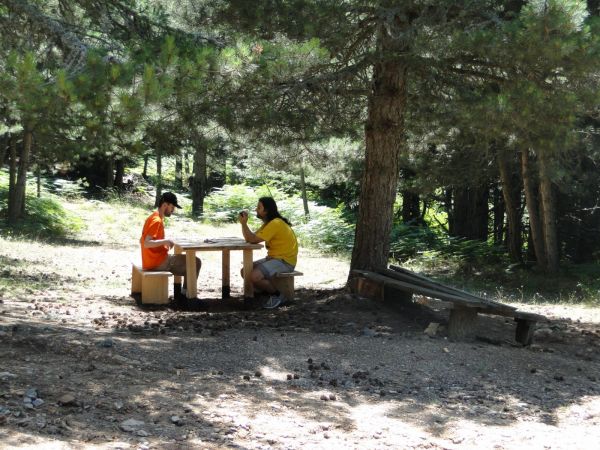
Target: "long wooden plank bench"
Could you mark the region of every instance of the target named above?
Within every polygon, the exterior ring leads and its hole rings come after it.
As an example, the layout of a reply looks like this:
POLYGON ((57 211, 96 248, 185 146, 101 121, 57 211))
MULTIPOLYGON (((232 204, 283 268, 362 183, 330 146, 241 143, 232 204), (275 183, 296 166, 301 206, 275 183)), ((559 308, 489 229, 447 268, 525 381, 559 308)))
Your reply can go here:
POLYGON ((294 281, 295 277, 304 275, 303 273, 298 271, 291 272, 284 272, 276 274, 271 280, 274 287, 289 301, 294 299, 294 281))
POLYGON ((417 294, 441 300, 450 311, 448 327, 448 334, 450 338, 459 340, 467 338, 474 334, 478 313, 513 317, 517 323, 515 340, 524 345, 531 345, 536 323, 546 318, 541 315, 519 311, 514 307, 490 300, 481 298, 412 273, 408 271, 397 272, 396 270, 383 269, 376 273, 371 271, 355 270, 351 271, 351 281, 350 286, 353 291, 361 295, 382 300, 386 299, 386 289, 398 290, 408 294, 408 297, 403 296, 402 300, 411 299, 413 294, 417 294))
POLYGON ((143 270, 139 264, 132 263, 131 294, 141 294, 141 304, 169 304, 168 291, 169 277, 173 276, 172 272, 164 271, 159 271, 143 270))

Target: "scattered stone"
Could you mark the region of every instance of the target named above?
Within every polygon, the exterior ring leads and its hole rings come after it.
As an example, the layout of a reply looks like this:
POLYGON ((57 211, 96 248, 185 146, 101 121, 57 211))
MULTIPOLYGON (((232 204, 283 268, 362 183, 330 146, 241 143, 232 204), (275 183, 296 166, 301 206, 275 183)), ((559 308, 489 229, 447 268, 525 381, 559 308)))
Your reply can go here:
POLYGON ((247 381, 251 380, 250 379, 250 376, 248 375, 243 375, 243 379, 247 381))
POLYGON ((256 371, 255 373, 255 377, 262 377, 262 373, 260 371, 256 371))
POLYGON ((178 426, 182 426, 183 425, 183 421, 182 420, 179 416, 175 415, 172 415, 170 419, 172 423, 178 426))
POLYGON ((424 331, 424 335, 425 334, 431 337, 436 336, 440 326, 440 323, 435 322, 431 322, 424 331))
POLYGON ((320 399, 324 401, 328 401, 329 400, 329 396, 324 394, 323 393, 320 397, 320 399))
POLYGON ((287 374, 287 380, 291 380, 293 379, 293 375, 291 374, 287 374))
POLYGON ((71 406, 76 405, 76 400, 75 396, 69 393, 66 393, 61 396, 58 400, 58 404, 64 406, 71 406))
POLYGON ((0 380, 5 381, 9 379, 13 379, 17 378, 17 375, 14 374, 9 372, 0 372, 0 380))
POLYGON ((377 334, 378 333, 374 330, 368 327, 365 327, 361 332, 362 335, 368 337, 375 337, 377 334))
POLYGON ((329 394, 329 395, 328 399, 332 401, 335 401, 336 400, 336 396, 333 394, 329 394))
POLYGON ((24 395, 28 398, 32 400, 36 398, 38 398, 38 394, 37 389, 33 388, 28 388, 24 395))
POLYGON ((134 432, 140 430, 145 424, 145 422, 134 419, 128 419, 124 421, 123 420, 119 426, 122 431, 129 432, 134 432))
POLYGON ((114 342, 112 338, 107 338, 102 341, 101 346, 106 348, 110 348, 114 346, 114 342))

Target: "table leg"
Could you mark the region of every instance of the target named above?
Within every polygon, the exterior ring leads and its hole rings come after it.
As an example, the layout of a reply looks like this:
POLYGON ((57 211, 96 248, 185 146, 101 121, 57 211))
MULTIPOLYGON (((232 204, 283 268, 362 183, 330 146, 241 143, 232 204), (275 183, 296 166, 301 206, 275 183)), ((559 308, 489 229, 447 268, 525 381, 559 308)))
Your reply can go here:
POLYGON ((253 284, 251 280, 251 276, 253 268, 253 259, 252 257, 253 253, 253 249, 243 249, 243 258, 244 280, 244 299, 251 299, 254 297, 254 293, 253 284))
POLYGON ((186 252, 186 279, 187 283, 186 290, 186 295, 188 299, 196 298, 197 294, 197 287, 196 264, 196 254, 195 250, 189 249, 186 252))
MULTIPOLYGON (((182 280, 181 276, 174 275, 174 298, 177 299, 179 295, 181 295, 182 280)), ((182 253, 182 248, 176 245, 174 248, 174 255, 178 255, 182 253)))
POLYGON ((224 249, 222 252, 222 299, 230 298, 230 250, 224 249))

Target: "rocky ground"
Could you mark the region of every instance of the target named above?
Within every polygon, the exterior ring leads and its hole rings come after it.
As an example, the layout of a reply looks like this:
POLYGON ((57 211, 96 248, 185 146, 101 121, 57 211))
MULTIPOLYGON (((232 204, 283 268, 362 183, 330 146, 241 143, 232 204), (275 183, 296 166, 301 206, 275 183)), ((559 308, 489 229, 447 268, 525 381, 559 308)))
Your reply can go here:
POLYGON ((548 316, 548 320, 538 325, 533 346, 524 348, 514 342, 514 321, 499 317, 482 317, 475 341, 451 342, 443 331, 448 313, 414 305, 382 304, 348 294, 343 288, 348 265, 345 261, 304 254, 295 302, 274 312, 245 306, 241 300, 241 281, 233 280, 233 300, 219 301, 220 264, 216 255, 205 256, 200 282, 200 295, 207 303, 204 311, 188 311, 169 308, 139 308, 129 295, 129 257, 136 247, 78 244, 49 245, 37 242, 1 240, 0 275, 11 282, 0 291, 0 448, 200 449, 205 448, 281 449, 312 448, 534 448, 595 448, 600 439, 600 311, 572 306, 533 305, 521 308, 548 316), (423 333, 432 322, 442 324, 433 336, 423 333))

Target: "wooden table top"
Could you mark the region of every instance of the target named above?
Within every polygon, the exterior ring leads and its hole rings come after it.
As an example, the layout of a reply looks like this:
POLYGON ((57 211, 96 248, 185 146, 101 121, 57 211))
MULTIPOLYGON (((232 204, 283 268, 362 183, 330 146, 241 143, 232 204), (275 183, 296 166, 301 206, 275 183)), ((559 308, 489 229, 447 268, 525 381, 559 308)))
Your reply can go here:
POLYGON ((173 239, 176 247, 179 247, 182 251, 189 250, 212 251, 235 250, 259 249, 263 248, 263 244, 257 244, 247 243, 244 239, 235 237, 220 237, 218 238, 192 239, 181 238, 173 239))

